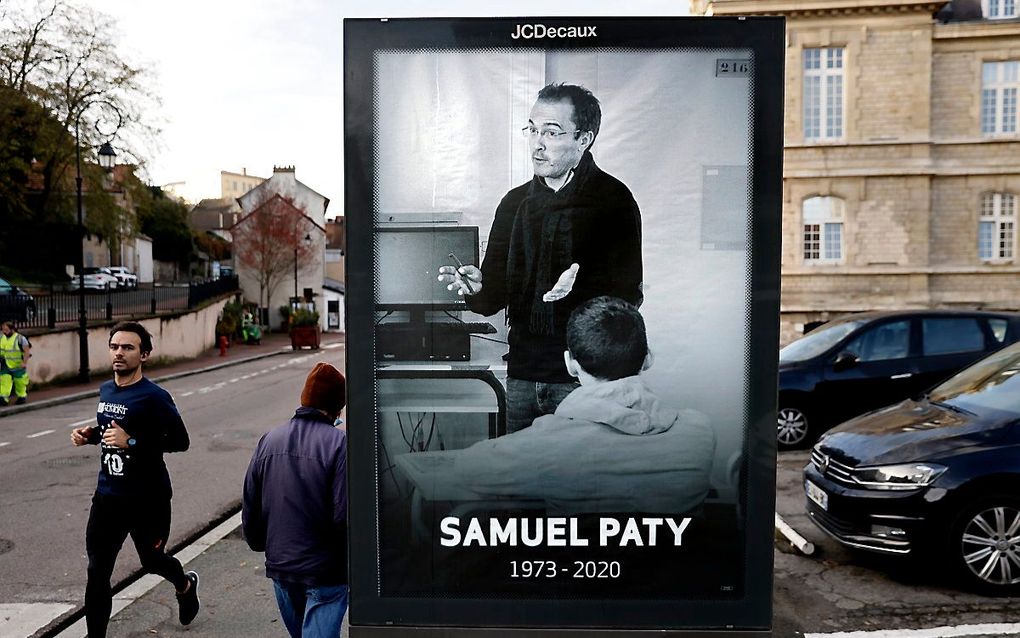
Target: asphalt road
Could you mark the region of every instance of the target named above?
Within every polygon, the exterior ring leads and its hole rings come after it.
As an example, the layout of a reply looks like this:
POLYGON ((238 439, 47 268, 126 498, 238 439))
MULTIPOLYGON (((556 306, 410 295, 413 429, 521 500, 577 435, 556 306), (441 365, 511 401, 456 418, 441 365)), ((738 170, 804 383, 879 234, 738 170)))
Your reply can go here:
MULTIPOLYGON (((21 414, 0 421, 0 604, 59 602, 80 606, 85 582, 84 530, 99 467, 97 447, 73 448, 69 436, 72 425, 95 421, 96 400, 92 398, 21 414)), ((297 352, 165 382, 163 386, 173 394, 190 431, 191 450, 166 456, 175 491, 171 546, 199 531, 239 503, 242 476, 260 434, 289 418, 296 406, 305 376, 316 361, 323 360, 343 368, 344 350, 340 347, 312 352, 297 352)), ((114 583, 138 569, 137 557, 128 542, 120 556, 114 576, 114 583)))
MULTIPOLYGON (((776 542, 775 562, 774 609, 777 636, 835 632, 914 629, 992 623, 1020 623, 1020 598, 987 598, 958 588, 946 575, 946 568, 936 560, 904 560, 849 550, 834 541, 812 523, 805 512, 802 470, 809 460, 809 451, 780 452, 777 476, 777 512, 797 531, 815 545, 817 551, 810 557, 794 551, 784 539, 776 542)), ((888 638, 906 634, 875 634, 888 638)))

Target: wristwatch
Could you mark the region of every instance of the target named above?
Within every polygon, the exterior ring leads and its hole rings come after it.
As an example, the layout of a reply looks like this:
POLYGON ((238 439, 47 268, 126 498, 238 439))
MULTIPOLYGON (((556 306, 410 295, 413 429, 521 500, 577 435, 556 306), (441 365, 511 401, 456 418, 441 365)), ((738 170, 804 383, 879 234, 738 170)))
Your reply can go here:
POLYGON ((136 444, 137 442, 135 438, 131 437, 127 441, 128 448, 133 448, 136 444))

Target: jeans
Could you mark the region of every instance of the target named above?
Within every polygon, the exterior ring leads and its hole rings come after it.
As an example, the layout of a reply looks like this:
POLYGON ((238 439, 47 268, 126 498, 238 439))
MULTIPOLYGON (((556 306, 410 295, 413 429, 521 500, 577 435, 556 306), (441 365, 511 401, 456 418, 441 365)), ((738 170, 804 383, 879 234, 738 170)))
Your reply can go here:
POLYGON ((274 589, 279 609, 286 628, 292 638, 336 638, 340 636, 342 622, 348 606, 348 585, 326 586, 316 587, 274 580, 274 589))
POLYGON ((507 434, 514 433, 531 425, 535 418, 547 414, 552 414, 567 395, 581 385, 577 382, 561 383, 548 383, 529 381, 507 377, 507 434))
POLYGON ((95 493, 86 530, 86 548, 88 559, 87 582, 85 593, 86 624, 90 638, 104 638, 112 608, 111 579, 117 556, 126 537, 131 536, 143 568, 146 572, 158 574, 172 583, 179 592, 189 584, 179 560, 164 553, 171 522, 171 503, 169 498, 136 498, 111 496, 95 493))

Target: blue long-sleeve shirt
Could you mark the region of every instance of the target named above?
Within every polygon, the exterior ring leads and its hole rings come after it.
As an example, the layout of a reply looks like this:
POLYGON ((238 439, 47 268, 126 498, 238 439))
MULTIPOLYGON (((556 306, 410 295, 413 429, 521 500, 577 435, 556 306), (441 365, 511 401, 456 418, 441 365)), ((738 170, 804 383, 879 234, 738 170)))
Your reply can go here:
POLYGON ((264 551, 266 555, 266 576, 279 580, 315 586, 347 584, 347 528, 346 433, 334 427, 331 419, 315 409, 300 407, 290 421, 264 435, 255 450, 244 479, 242 509, 242 531, 249 546, 255 551, 264 551))
POLYGON ((120 387, 112 380, 101 385, 97 412, 97 428, 92 430, 89 442, 100 446, 101 460, 97 491, 105 495, 163 497, 170 498, 172 491, 170 477, 163 457, 164 453, 184 451, 190 447, 190 439, 183 420, 170 394, 153 382, 144 377, 131 385, 120 387), (114 420, 136 442, 126 449, 102 444, 102 436, 114 420))

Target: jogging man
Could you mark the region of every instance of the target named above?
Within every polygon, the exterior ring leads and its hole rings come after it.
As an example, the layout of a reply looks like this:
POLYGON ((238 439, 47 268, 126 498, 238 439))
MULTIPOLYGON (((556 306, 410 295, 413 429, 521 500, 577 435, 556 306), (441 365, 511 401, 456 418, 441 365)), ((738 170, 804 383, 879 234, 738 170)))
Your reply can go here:
POLYGON ((140 323, 120 322, 110 331, 109 352, 115 379, 102 384, 97 412, 97 425, 73 429, 71 436, 73 445, 100 444, 101 464, 86 531, 88 566, 85 606, 89 638, 105 637, 112 605, 111 578, 117 556, 126 537, 130 534, 144 571, 161 575, 176 587, 181 625, 187 625, 196 617, 200 604, 197 592, 199 577, 193 570, 185 573, 179 561, 165 553, 171 520, 171 482, 163 457, 164 453, 188 450, 190 442, 185 425, 169 393, 143 376, 142 365, 152 354, 151 336, 140 323))

